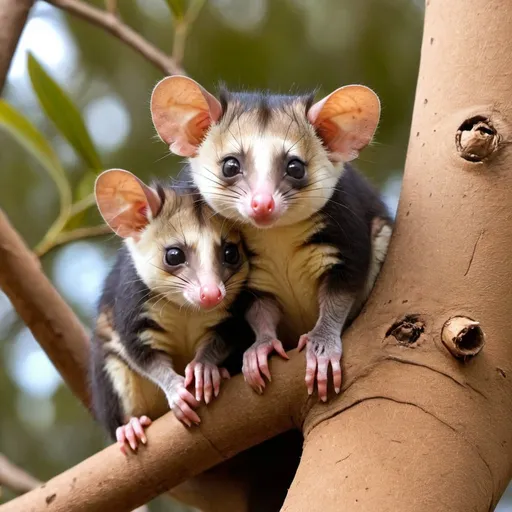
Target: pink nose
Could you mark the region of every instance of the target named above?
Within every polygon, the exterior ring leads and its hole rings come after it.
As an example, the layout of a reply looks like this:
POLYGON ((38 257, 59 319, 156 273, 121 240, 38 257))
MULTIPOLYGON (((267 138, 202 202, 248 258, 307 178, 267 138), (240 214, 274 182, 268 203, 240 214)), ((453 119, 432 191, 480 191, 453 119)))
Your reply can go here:
POLYGON ((200 291, 200 302, 203 307, 212 307, 218 305, 222 301, 223 297, 222 292, 218 286, 214 284, 209 284, 201 286, 200 291))
POLYGON ((267 193, 257 193, 252 197, 251 206, 254 213, 254 218, 265 218, 269 216, 273 213, 275 207, 275 203, 273 198, 271 194, 267 193))

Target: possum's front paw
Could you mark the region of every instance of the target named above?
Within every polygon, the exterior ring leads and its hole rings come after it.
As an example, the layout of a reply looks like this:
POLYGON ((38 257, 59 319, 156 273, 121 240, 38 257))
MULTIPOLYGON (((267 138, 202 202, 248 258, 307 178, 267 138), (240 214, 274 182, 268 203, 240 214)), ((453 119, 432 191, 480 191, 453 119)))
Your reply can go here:
POLYGON ((199 403, 191 393, 186 389, 183 377, 178 376, 173 381, 171 389, 166 393, 170 408, 174 413, 178 420, 190 428, 193 424, 199 424, 201 420, 197 414, 193 409, 198 407, 199 403))
POLYGON ((342 352, 341 339, 339 333, 334 333, 316 332, 314 330, 309 333, 302 335, 298 344, 298 349, 301 350, 307 346, 306 359, 307 363, 305 380, 307 385, 309 395, 313 394, 315 381, 316 378, 318 389, 318 396, 323 402, 327 401, 328 376, 329 363, 332 369, 335 392, 340 393, 342 378, 340 363, 342 352))
POLYGON ((243 358, 243 363, 242 372, 247 383, 258 393, 262 394, 265 387, 264 374, 270 382, 271 377, 268 365, 268 357, 274 351, 285 359, 289 359, 281 342, 273 337, 267 336, 256 340, 256 341, 250 348, 245 351, 243 358))
POLYGON ((147 426, 151 425, 151 420, 146 416, 141 416, 140 418, 132 417, 128 423, 116 429, 116 438, 120 446, 121 452, 126 455, 127 453, 127 444, 131 448, 133 452, 137 452, 139 441, 144 445, 147 443, 147 439, 144 430, 147 426))
POLYGON ((224 368, 220 368, 216 365, 199 359, 195 359, 187 365, 185 372, 185 380, 184 384, 187 388, 190 384, 194 383, 196 399, 199 403, 204 398, 205 403, 209 404, 213 396, 217 397, 220 390, 221 379, 230 379, 229 372, 224 368))

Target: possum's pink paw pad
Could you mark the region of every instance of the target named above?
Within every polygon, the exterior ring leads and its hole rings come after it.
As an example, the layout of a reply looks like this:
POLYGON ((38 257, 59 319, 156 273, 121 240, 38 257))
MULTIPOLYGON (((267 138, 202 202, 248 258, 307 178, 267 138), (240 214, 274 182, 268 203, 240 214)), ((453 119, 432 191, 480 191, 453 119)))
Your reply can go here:
POLYGON ((144 446, 147 442, 147 440, 144 429, 152 424, 151 419, 146 416, 141 416, 140 418, 132 417, 128 423, 116 429, 116 438, 120 446, 122 453, 126 455, 127 453, 127 446, 129 446, 133 452, 137 451, 140 441, 144 446))

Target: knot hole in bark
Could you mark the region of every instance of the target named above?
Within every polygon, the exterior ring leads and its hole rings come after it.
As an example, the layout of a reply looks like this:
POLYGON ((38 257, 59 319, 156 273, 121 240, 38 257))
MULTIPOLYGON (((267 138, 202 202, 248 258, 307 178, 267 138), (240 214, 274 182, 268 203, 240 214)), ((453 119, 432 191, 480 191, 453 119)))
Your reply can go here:
POLYGON ((399 345, 410 346, 416 343, 425 329, 425 323, 421 320, 419 315, 415 314, 409 314, 397 321, 390 327, 386 333, 386 338, 390 336, 394 337, 399 345))
POLYGON ((452 318, 445 323, 442 330, 442 341, 454 357, 465 360, 478 354, 482 349, 485 344, 485 336, 479 324, 480 323, 466 317, 459 316, 452 318))
POLYGON ((456 134, 456 147, 458 152, 463 159, 472 162, 481 162, 497 151, 500 141, 500 137, 490 120, 486 117, 477 115, 465 120, 460 126, 456 134))

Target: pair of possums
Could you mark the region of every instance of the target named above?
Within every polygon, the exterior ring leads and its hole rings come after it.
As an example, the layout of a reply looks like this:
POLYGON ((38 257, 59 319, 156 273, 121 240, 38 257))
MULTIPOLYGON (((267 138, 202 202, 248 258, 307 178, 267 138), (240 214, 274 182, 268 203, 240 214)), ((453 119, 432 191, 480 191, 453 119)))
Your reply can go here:
POLYGON ((147 186, 126 170, 109 170, 98 177, 95 190, 98 206, 107 224, 126 241, 106 282, 100 304, 93 342, 92 388, 95 414, 124 448, 146 442, 144 428, 170 408, 188 427, 201 421, 195 409, 218 395, 222 379, 229 377, 225 362, 232 356, 250 386, 261 394, 270 376, 267 360, 272 351, 287 359, 286 350, 298 346, 307 350, 306 385, 312 395, 316 382, 319 399, 326 401, 330 365, 336 394, 341 390, 341 331, 358 312, 371 289, 384 258, 391 233, 391 221, 382 200, 369 183, 348 164, 371 141, 380 117, 380 103, 373 90, 357 85, 342 87, 314 104, 312 96, 280 96, 263 93, 234 93, 222 90, 218 99, 191 79, 177 76, 163 79, 152 92, 151 111, 155 129, 173 153, 189 159, 176 184, 147 186))

